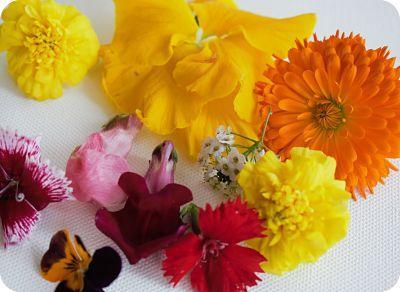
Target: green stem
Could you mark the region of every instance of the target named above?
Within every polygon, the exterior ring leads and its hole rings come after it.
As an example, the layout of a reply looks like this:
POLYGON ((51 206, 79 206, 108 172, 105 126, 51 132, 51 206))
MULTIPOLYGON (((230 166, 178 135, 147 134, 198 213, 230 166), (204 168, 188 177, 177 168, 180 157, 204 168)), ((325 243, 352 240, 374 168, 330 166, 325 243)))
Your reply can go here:
POLYGON ((253 142, 254 143, 259 142, 255 140, 240 134, 232 132, 233 135, 237 136, 242 138, 253 142))
POLYGON ((270 105, 269 108, 267 116, 265 121, 263 127, 262 135, 260 141, 263 142, 264 140, 267 128, 267 127, 269 123, 270 118, 272 114, 272 108, 270 105))

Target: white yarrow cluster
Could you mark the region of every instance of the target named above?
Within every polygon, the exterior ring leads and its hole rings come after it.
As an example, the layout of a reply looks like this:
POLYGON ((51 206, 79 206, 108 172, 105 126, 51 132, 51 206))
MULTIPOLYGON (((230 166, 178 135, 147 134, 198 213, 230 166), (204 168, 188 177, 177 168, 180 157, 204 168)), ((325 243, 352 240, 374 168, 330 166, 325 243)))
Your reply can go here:
MULTIPOLYGON (((204 180, 211 185, 214 190, 222 192, 225 196, 233 197, 240 196, 243 192, 235 179, 246 163, 246 158, 235 146, 235 137, 230 128, 229 127, 219 126, 216 132, 216 136, 207 138, 203 143, 199 157, 199 161, 203 168, 204 172, 204 180)), ((259 156, 264 154, 261 152, 257 152, 259 156)))

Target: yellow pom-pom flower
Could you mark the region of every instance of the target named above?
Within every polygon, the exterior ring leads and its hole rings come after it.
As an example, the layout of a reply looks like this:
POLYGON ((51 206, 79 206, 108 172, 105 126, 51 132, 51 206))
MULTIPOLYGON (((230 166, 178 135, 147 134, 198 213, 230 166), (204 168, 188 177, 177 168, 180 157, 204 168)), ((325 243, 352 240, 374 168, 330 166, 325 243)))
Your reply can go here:
POLYGON ((16 81, 20 89, 28 96, 37 100, 61 97, 64 84, 73 86, 78 84, 86 74, 88 69, 96 63, 99 47, 99 43, 96 35, 87 17, 82 14, 74 7, 58 4, 52 0, 15 0, 2 13, 3 22, 0 26, 0 51, 7 51, 8 70, 10 74, 16 81))
POLYGON ((303 148, 293 148, 290 154, 291 158, 282 163, 271 150, 260 160, 256 163, 247 163, 238 177, 238 182, 244 191, 244 196, 249 205, 258 211, 267 228, 267 237, 249 241, 248 244, 265 256, 268 262, 261 264, 264 271, 275 274, 280 274, 294 269, 302 262, 314 262, 332 246, 345 237, 349 220, 348 202, 352 195, 345 190, 345 182, 335 179, 336 161, 322 152, 303 148))

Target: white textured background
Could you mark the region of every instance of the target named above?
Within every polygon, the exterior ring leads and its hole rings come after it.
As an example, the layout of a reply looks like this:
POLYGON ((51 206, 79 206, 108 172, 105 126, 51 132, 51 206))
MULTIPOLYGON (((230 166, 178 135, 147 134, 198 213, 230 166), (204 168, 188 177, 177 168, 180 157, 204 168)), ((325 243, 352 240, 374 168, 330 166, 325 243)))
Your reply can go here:
MULTIPOLYGON (((348 237, 333 248, 314 265, 305 265, 282 277, 263 275, 264 282, 252 290, 257 291, 384 291, 394 285, 400 273, 400 173, 392 173, 386 181, 386 187, 377 187, 375 196, 358 203, 350 202, 351 222, 348 237)), ((95 131, 115 113, 100 87, 100 66, 94 68, 78 87, 66 89, 62 99, 40 103, 25 99, 6 73, 6 65, 3 55, 0 60, 0 125, 15 128, 27 135, 42 135, 43 155, 63 169, 72 149, 83 142, 86 136, 95 131)), ((237 0, 241 8, 262 14, 278 17, 292 16, 299 13, 314 12, 318 14, 317 32, 319 36, 332 34, 337 30, 358 32, 367 38, 367 45, 372 48, 388 44, 394 56, 400 56, 400 17, 391 5, 379 0, 237 0)), ((0 275, 7 286, 18 292, 52 291, 56 285, 44 281, 38 274, 39 259, 45 251, 52 235, 60 229, 67 228, 73 233, 81 235, 88 248, 92 251, 106 245, 116 246, 96 229, 93 221, 95 210, 91 205, 73 202, 50 205, 42 214, 42 219, 30 239, 20 246, 5 250, 0 247, 0 275)), ((160 269, 161 255, 157 254, 131 267, 123 256, 123 272, 107 291, 156 291, 173 290, 162 276, 160 269)), ((75 5, 91 19, 102 43, 109 41, 113 33, 114 12, 112 0, 60 1, 75 5)), ((201 181, 201 172, 198 166, 181 157, 176 174, 176 181, 187 185, 194 191, 195 201, 202 206, 208 201, 215 203, 219 201, 201 181)), ((138 138, 130 159, 139 173, 144 173, 152 150, 161 139, 144 130, 138 138)), ((190 287, 188 281, 183 281, 174 291, 187 291, 190 287)), ((0 0, 0 9, 8 1, 0 0)), ((400 166, 399 160, 395 165, 400 166)))

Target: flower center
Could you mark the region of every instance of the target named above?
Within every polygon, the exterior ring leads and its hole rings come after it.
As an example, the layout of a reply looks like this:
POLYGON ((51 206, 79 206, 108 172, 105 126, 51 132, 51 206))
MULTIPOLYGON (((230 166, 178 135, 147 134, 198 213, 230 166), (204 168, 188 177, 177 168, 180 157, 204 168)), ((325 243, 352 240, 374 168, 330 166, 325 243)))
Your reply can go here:
POLYGON ((220 251, 224 249, 227 245, 226 243, 223 243, 217 240, 209 239, 207 239, 203 244, 203 250, 202 257, 202 261, 207 261, 211 258, 217 258, 219 255, 220 251))
POLYGON ((0 181, 0 200, 3 199, 8 199, 14 197, 14 198, 17 202, 21 202, 25 199, 25 195, 23 193, 19 192, 19 181, 13 179, 9 177, 9 175, 5 172, 4 168, 0 165, 0 173, 3 177, 4 181, 0 181))
POLYGON ((345 118, 344 109, 343 105, 333 100, 329 99, 323 99, 325 100, 318 101, 313 110, 313 115, 314 119, 318 126, 324 130, 336 130, 340 128, 344 124, 346 120, 345 118))
POLYGON ((267 199, 267 203, 264 205, 264 209, 262 213, 266 218, 269 231, 274 234, 270 243, 271 246, 275 244, 284 236, 290 239, 297 237, 300 233, 308 228, 311 222, 309 214, 313 212, 313 210, 310 206, 308 198, 299 190, 294 190, 291 186, 283 185, 278 187, 272 192, 263 192, 263 197, 267 199))
POLYGON ((60 25, 56 24, 58 23, 49 22, 45 24, 35 21, 31 29, 31 33, 25 38, 24 46, 28 49, 29 53, 29 62, 34 63, 38 66, 50 66, 58 59, 63 55, 64 51, 64 32, 60 25))

